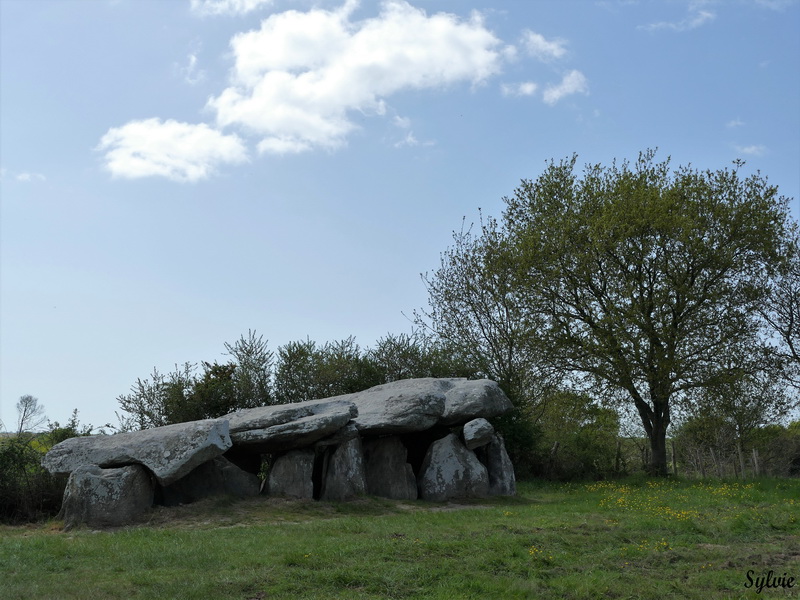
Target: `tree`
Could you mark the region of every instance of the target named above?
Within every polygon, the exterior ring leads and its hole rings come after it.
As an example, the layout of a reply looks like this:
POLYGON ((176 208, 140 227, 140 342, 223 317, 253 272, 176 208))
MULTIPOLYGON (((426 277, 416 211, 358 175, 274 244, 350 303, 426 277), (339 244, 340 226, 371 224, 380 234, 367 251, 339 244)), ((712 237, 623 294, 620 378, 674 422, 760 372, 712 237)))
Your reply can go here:
POLYGON ((767 295, 770 276, 784 258, 780 250, 793 226, 788 215, 788 201, 759 174, 741 177, 739 161, 732 170, 700 171, 684 166, 670 172, 669 161, 656 162, 654 150, 642 153, 635 164, 589 165, 580 178, 575 172, 576 157, 550 164, 536 181, 524 180, 513 197, 507 199, 503 222, 507 257, 517 265, 515 289, 526 308, 542 318, 543 359, 575 375, 576 381, 608 390, 614 397, 621 391, 635 407, 651 444, 651 473, 659 476, 667 473, 666 435, 674 402, 692 390, 735 380, 742 375, 741 365, 727 363, 720 358, 734 354, 758 334, 756 311, 767 295))
POLYGON ((167 385, 167 412, 169 421, 175 423, 215 418, 223 416, 239 408, 245 408, 238 405, 238 397, 235 380, 236 364, 232 363, 218 364, 203 361, 203 374, 199 379, 195 379, 189 386, 183 387, 179 381, 171 391, 167 385))
POLYGON ((796 388, 800 388, 800 242, 795 235, 786 247, 786 254, 788 259, 772 282, 766 301, 761 310, 761 314, 770 328, 778 337, 780 344, 778 352, 785 365, 784 377, 796 388))
POLYGON ((447 347, 457 354, 479 374, 497 381, 525 421, 535 421, 542 412, 545 393, 555 382, 556 371, 538 358, 541 351, 538 331, 542 325, 541 313, 526 303, 531 297, 522 294, 517 282, 516 265, 507 251, 508 239, 495 220, 489 219, 481 224, 480 234, 474 234, 471 227, 453 233, 454 245, 442 254, 440 269, 422 276, 429 295, 429 309, 416 314, 417 325, 430 331, 447 347))
POLYGON ((566 390, 550 390, 540 423, 543 446, 541 450, 550 454, 541 464, 540 469, 552 478, 602 478, 621 474, 623 467, 618 452, 620 421, 618 413, 611 408, 601 406, 589 396, 566 390))
POLYGON ((16 405, 18 413, 18 417, 17 436, 25 432, 31 432, 41 427, 47 420, 47 418, 44 413, 44 406, 40 405, 38 399, 30 395, 22 395, 16 405))
POLYGON ((166 376, 154 368, 150 378, 139 379, 132 385, 128 394, 118 396, 117 401, 123 414, 117 413, 119 431, 139 430, 167 425, 178 422, 176 413, 190 392, 196 380, 194 373, 195 368, 193 364, 187 362, 181 367, 176 366, 174 371, 166 376))
POLYGON ((203 362, 203 374, 198 377, 195 364, 186 362, 167 375, 160 373, 155 367, 150 378, 138 379, 128 394, 119 396, 117 401, 124 414, 117 414, 120 431, 149 428, 187 421, 218 417, 238 409, 258 407, 273 403, 272 380, 273 353, 268 349, 267 342, 254 331, 249 330, 247 337, 243 336, 233 344, 225 343, 226 354, 235 360, 223 364, 203 362))
POLYGON ((21 398, 17 405, 18 413, 18 430, 16 434, 0 435, 0 522, 32 521, 47 516, 53 517, 60 509, 67 479, 65 475, 51 475, 41 464, 44 454, 56 444, 66 439, 80 435, 90 435, 94 428, 90 425, 83 426, 79 424, 77 410, 73 411, 71 418, 63 427, 57 422, 47 422, 47 426, 42 432, 34 433, 47 420, 43 413, 43 408, 34 397, 27 395, 21 398))
POLYGON ((470 363, 454 348, 445 346, 438 340, 418 329, 409 334, 387 335, 377 340, 374 347, 366 352, 365 357, 377 371, 380 383, 386 383, 403 379, 431 377, 474 377, 477 373, 476 369, 466 366, 470 363))
POLYGON ((290 342, 278 349, 278 362, 275 374, 275 394, 278 402, 285 403, 316 399, 357 392, 382 383, 378 369, 368 358, 356 342, 354 337, 350 336, 344 340, 326 343, 321 347, 311 340, 290 342))
POLYGON ((473 374, 495 380, 513 403, 513 410, 494 421, 504 435, 510 456, 520 472, 532 471, 541 437, 537 424, 545 411, 549 392, 560 379, 560 368, 540 359, 544 351, 539 331, 543 326, 542 311, 533 310, 530 297, 518 285, 517 264, 508 250, 509 237, 493 218, 482 220, 479 234, 462 225, 461 231, 453 233, 454 245, 442 253, 440 269, 422 276, 429 295, 429 309, 415 314, 417 326, 431 332, 439 341, 439 346, 447 349, 473 369, 473 374))
POLYGON ((233 377, 237 398, 236 402, 237 408, 250 408, 269 405, 274 403, 272 384, 274 353, 268 349, 268 342, 261 336, 257 336, 255 331, 248 330, 248 337, 241 336, 234 344, 225 343, 227 354, 233 358, 236 368, 233 373, 233 377))

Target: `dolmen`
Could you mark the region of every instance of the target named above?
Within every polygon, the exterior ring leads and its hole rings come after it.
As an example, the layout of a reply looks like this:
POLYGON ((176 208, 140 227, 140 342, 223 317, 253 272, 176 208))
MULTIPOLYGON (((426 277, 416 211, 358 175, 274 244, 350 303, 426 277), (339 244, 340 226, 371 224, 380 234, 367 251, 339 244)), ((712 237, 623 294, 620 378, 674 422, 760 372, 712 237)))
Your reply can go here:
POLYGON ((95 527, 121 526, 138 520, 154 505, 177 506, 221 493, 245 498, 262 494, 289 498, 340 501, 368 494, 392 499, 433 501, 516 494, 514 469, 501 436, 488 421, 509 411, 513 406, 497 384, 490 380, 422 378, 395 381, 356 393, 317 400, 240 410, 222 417, 112 435, 97 435, 71 438, 54 446, 43 458, 43 466, 53 474, 69 474, 60 516, 68 528, 83 524, 95 527))

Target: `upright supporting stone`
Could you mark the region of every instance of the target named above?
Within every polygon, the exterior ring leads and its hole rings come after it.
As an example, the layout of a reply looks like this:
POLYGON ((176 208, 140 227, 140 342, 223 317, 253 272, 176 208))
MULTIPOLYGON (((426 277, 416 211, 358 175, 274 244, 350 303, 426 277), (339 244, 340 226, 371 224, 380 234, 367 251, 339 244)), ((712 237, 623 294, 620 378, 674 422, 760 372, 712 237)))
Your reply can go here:
POLYGON ((410 500, 417 499, 418 495, 417 483, 412 467, 407 461, 407 450, 398 436, 392 436, 367 441, 364 445, 364 451, 366 470, 367 492, 372 495, 393 499, 410 500))
POLYGON ((516 495, 516 488, 514 467, 507 453, 502 436, 496 433, 486 448, 486 463, 489 480, 489 494, 496 495, 511 496, 516 495))
POLYGON ((154 486, 150 473, 141 465, 134 465, 118 468, 103 469, 94 465, 84 465, 74 470, 69 477, 60 514, 67 529, 83 524, 93 527, 110 527, 126 525, 140 518, 153 504, 154 486))
POLYGON ((312 449, 291 450, 276 459, 270 471, 268 481, 268 491, 269 495, 300 499, 313 499, 313 472, 315 453, 312 449))
POLYGON ((366 494, 366 482, 362 447, 360 438, 355 438, 345 442, 334 450, 331 455, 326 458, 326 463, 324 467, 320 500, 341 501, 366 494))
POLYGON ((228 495, 240 498, 258 496, 260 488, 260 482, 257 476, 241 469, 224 457, 218 457, 199 466, 185 477, 161 489, 163 505, 170 506, 194 502, 204 498, 216 495, 228 495))
POLYGON ((476 497, 486 497, 489 492, 489 481, 486 467, 481 463, 473 452, 467 449, 454 433, 433 443, 429 449, 423 463, 419 478, 420 499, 440 502, 455 498, 476 497))

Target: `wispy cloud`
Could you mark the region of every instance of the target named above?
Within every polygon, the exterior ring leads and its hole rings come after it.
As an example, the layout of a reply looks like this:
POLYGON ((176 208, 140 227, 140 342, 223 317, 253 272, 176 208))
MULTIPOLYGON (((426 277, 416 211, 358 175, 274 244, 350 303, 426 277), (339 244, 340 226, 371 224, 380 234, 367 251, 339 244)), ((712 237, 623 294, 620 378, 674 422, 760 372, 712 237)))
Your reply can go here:
POLYGON ((206 74, 204 70, 198 68, 198 58, 196 53, 190 53, 187 57, 185 65, 176 65, 176 69, 185 82, 191 85, 195 85, 201 82, 205 79, 206 74))
POLYGON ((712 21, 716 18, 716 13, 704 7, 709 3, 702 1, 696 1, 689 4, 688 13, 686 17, 677 21, 663 21, 640 26, 639 29, 651 31, 665 30, 677 32, 682 32, 692 30, 700 27, 712 21))
POLYGON ((236 15, 243 15, 268 6, 272 4, 274 0, 191 0, 191 11, 201 16, 236 15))
POLYGON ((445 12, 430 16, 405 2, 395 0, 383 3, 379 16, 361 21, 351 19, 357 3, 349 1, 336 10, 313 9, 305 13, 294 11, 275 14, 264 20, 259 30, 236 35, 231 42, 235 63, 232 75, 233 85, 209 101, 208 106, 215 110, 219 127, 237 126, 261 136, 258 151, 273 153, 299 152, 317 148, 334 149, 344 144, 349 133, 356 128, 348 113, 383 114, 386 98, 399 91, 411 89, 435 89, 461 82, 480 83, 500 72, 502 63, 501 42, 485 26, 476 12, 467 21, 445 12))
POLYGON ((556 85, 550 85, 544 90, 543 99, 546 104, 553 105, 566 96, 578 93, 588 94, 588 80, 579 70, 572 70, 564 76, 561 82, 556 85))
POLYGON ((101 140, 97 150, 105 151, 105 166, 115 176, 126 178, 139 178, 153 176, 161 176, 178 182, 194 182, 205 178, 215 172, 217 165, 225 163, 240 163, 247 160, 247 151, 237 135, 225 135, 204 124, 189 124, 171 120, 163 121, 153 118, 144 120, 132 121, 120 127, 110 129, 101 140))
POLYGON ((529 82, 523 82, 512 84, 505 84, 501 85, 501 91, 504 96, 531 96, 535 94, 538 88, 536 83, 528 81, 529 82))
POLYGON ((411 128, 411 119, 397 115, 393 119, 393 124, 397 127, 406 131, 405 136, 400 140, 394 144, 394 148, 422 146, 431 146, 435 145, 435 142, 431 140, 423 141, 418 140, 411 128))
POLYGON ((565 40, 558 38, 559 39, 547 40, 543 35, 527 30, 523 34, 523 38, 522 42, 523 46, 530 55, 540 60, 544 61, 561 58, 567 53, 565 40))
POLYGON ((745 124, 742 120, 737 117, 737 118, 731 120, 731 121, 727 122, 725 126, 728 128, 735 128, 743 126, 745 124))
POLYGON ((15 178, 17 181, 24 182, 29 182, 46 181, 46 176, 40 173, 32 172, 21 172, 16 175, 15 178))
POLYGON ((761 156, 766 153, 767 148, 763 145, 749 145, 745 146, 737 145, 736 144, 735 149, 739 152, 746 155, 757 156, 761 156))

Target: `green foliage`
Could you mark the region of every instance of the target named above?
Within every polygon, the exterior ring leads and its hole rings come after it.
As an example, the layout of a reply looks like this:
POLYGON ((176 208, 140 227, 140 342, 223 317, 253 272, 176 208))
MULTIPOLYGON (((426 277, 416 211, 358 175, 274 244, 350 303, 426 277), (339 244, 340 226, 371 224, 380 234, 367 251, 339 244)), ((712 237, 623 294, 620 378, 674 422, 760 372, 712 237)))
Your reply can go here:
POLYGON ((376 345, 365 353, 366 358, 377 370, 381 383, 411 378, 436 377, 459 377, 474 378, 480 374, 480 370, 475 366, 470 364, 470 359, 456 348, 447 345, 441 340, 437 340, 418 329, 410 334, 387 335, 377 340, 376 345))
MULTIPOLYGON (((52 475, 41 466, 42 457, 54 445, 71 437, 91 434, 94 428, 90 425, 80 426, 76 409, 64 427, 57 422, 49 423, 44 432, 35 433, 30 430, 33 426, 39 426, 45 418, 41 410, 31 410, 42 407, 28 401, 21 401, 18 405, 20 429, 17 433, 0 437, 0 522, 11 523, 33 521, 54 516, 60 509, 67 476, 52 475)), ((24 396, 22 400, 33 397, 24 396)))
POLYGON ((735 473, 741 476, 741 459, 745 464, 745 476, 751 476, 755 470, 754 459, 758 462, 759 474, 777 477, 800 477, 800 422, 796 421, 788 425, 766 424, 753 427, 744 438, 739 438, 736 423, 725 413, 706 412, 693 415, 681 423, 672 436, 677 449, 680 471, 696 476, 716 476, 735 473))
POLYGON ((416 314, 417 325, 430 331, 442 344, 459 356, 480 375, 495 380, 519 409, 535 420, 544 393, 558 376, 557 372, 539 358, 542 350, 538 333, 542 323, 539 312, 530 310, 527 296, 517 282, 517 265, 508 251, 507 235, 492 218, 482 223, 479 235, 470 227, 453 234, 454 245, 443 253, 439 269, 422 277, 429 295, 429 309, 416 314))
POLYGON ((268 348, 268 342, 261 336, 257 336, 255 331, 248 330, 248 337, 241 336, 234 344, 225 343, 227 354, 233 358, 232 364, 236 367, 232 375, 236 398, 235 404, 237 408, 249 408, 274 404, 272 385, 274 354, 268 348))
POLYGON ((353 336, 343 340, 334 342, 328 342, 320 347, 312 340, 290 342, 278 349, 278 365, 275 376, 275 391, 277 400, 282 403, 303 401, 356 392, 382 383, 378 370, 362 351, 353 336))
POLYGON ((565 479, 605 478, 622 474, 624 468, 617 445, 620 434, 620 418, 615 410, 601 406, 591 397, 566 390, 556 390, 547 395, 545 410, 538 423, 542 433, 540 444, 547 453, 539 465, 540 473, 552 478, 565 479))
POLYGON ((238 408, 237 401, 236 385, 234 380, 235 364, 223 364, 203 362, 203 372, 202 377, 183 380, 169 382, 164 386, 165 408, 167 419, 170 423, 175 423, 220 417, 238 408))
POLYGON ((128 394, 121 395, 116 399, 123 414, 117 413, 119 422, 118 429, 122 431, 142 429, 193 420, 219 417, 235 410, 271 404, 275 402, 272 390, 273 362, 274 358, 265 340, 250 330, 247 337, 242 336, 233 344, 225 343, 226 353, 234 359, 231 363, 203 362, 203 373, 198 377, 195 365, 187 362, 165 376, 155 368, 150 378, 138 379, 128 394))
POLYGON ((772 333, 776 334, 779 341, 777 353, 784 363, 784 377, 795 389, 800 389, 800 236, 796 235, 787 243, 785 251, 788 260, 778 271, 770 286, 770 293, 761 309, 761 313, 772 333))
POLYGON ((524 180, 507 202, 501 224, 488 220, 478 237, 463 231, 443 256, 441 269, 427 279, 431 309, 426 315, 438 335, 452 337, 475 349, 475 357, 490 376, 498 380, 515 403, 543 407, 542 401, 556 378, 570 381, 576 390, 593 388, 598 396, 621 398, 635 408, 651 444, 651 472, 661 475, 667 474, 666 436, 674 403, 687 398, 693 390, 734 382, 752 368, 751 352, 759 352, 761 321, 756 311, 768 296, 771 277, 786 261, 785 249, 797 229, 788 214, 788 201, 759 174, 742 178, 738 162, 733 170, 701 171, 685 166, 672 171, 668 161, 656 162, 654 151, 646 151, 634 164, 588 165, 581 176, 575 172, 576 157, 549 165, 535 181, 524 180))

